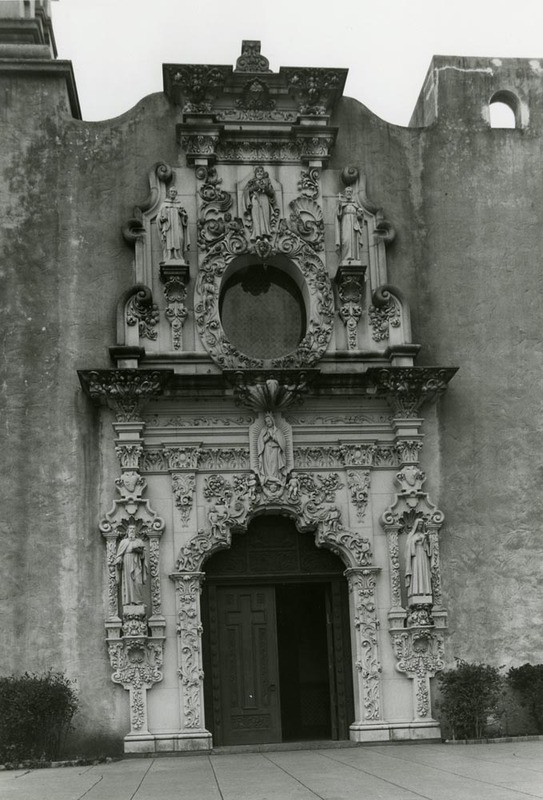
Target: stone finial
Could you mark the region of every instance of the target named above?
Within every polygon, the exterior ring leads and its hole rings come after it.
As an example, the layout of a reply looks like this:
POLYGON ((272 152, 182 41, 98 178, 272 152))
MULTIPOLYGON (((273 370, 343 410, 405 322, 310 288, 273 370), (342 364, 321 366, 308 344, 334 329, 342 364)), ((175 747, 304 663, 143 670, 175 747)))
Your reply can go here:
POLYGON ((260 40, 243 40, 241 53, 236 62, 235 72, 247 72, 268 73, 272 71, 269 68, 269 60, 261 55, 261 44, 260 40))

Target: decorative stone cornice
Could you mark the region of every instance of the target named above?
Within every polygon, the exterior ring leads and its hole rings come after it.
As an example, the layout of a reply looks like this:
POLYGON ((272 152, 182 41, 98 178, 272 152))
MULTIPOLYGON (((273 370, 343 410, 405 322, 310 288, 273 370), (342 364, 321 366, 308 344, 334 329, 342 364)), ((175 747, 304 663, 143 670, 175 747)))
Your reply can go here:
POLYGON ((267 58, 260 54, 260 41, 248 40, 243 42, 241 55, 234 71, 230 65, 163 65, 164 91, 168 98, 182 110, 182 121, 177 128, 178 140, 185 151, 190 164, 236 163, 299 163, 314 166, 324 165, 328 161, 337 133, 329 124, 330 116, 342 94, 347 74, 346 69, 283 68, 277 73, 270 71, 267 58))
POLYGON ((378 395, 386 397, 396 416, 400 418, 409 418, 418 417, 420 409, 424 403, 435 401, 446 391, 447 385, 457 371, 458 367, 392 367, 390 368, 370 368, 367 372, 367 377, 371 385, 375 387, 378 395))
POLYGON ((103 403, 115 411, 118 422, 128 422, 135 421, 138 417, 144 404, 152 397, 160 395, 173 376, 173 370, 106 369, 102 370, 78 370, 81 385, 85 393, 96 403, 103 403))

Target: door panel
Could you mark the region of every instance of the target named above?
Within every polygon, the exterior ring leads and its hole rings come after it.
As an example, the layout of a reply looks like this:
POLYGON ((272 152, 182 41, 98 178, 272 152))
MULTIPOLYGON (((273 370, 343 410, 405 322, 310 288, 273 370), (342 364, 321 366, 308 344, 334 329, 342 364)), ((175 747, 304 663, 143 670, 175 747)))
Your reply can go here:
POLYGON ((222 723, 219 737, 221 744, 245 744, 275 742, 281 741, 281 727, 274 588, 269 586, 251 587, 238 587, 217 586, 215 595, 219 638, 220 700, 220 718, 222 723))

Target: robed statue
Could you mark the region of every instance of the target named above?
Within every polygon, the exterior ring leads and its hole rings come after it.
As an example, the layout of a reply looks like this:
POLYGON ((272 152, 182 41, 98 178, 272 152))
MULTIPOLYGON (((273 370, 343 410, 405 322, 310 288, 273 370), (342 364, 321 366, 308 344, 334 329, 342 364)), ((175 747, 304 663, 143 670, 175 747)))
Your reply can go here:
POLYGON ((243 192, 243 199, 245 212, 244 216, 251 231, 250 236, 251 241, 264 238, 269 239, 272 234, 272 224, 277 203, 275 191, 268 174, 261 165, 254 168, 254 177, 248 181, 243 192))
POLYGON ((190 248, 190 242, 188 230, 188 220, 187 213, 178 198, 178 193, 176 187, 171 187, 168 192, 168 196, 162 204, 158 212, 157 223, 161 239, 163 254, 163 262, 174 261, 185 263, 184 252, 190 248))
POLYGON ((364 212, 359 202, 355 199, 352 187, 347 185, 343 194, 339 194, 336 215, 336 248, 340 254, 341 264, 360 263, 363 244, 363 234, 364 212))
POLYGON ((121 596, 123 605, 140 604, 144 603, 144 586, 147 576, 147 567, 145 555, 145 542, 137 536, 135 524, 129 524, 127 528, 127 534, 119 543, 116 553, 115 563, 117 572, 117 582, 121 584, 121 596))
POLYGON ((258 466, 261 482, 264 488, 279 488, 285 485, 287 468, 286 453, 286 440, 282 431, 277 427, 273 414, 269 412, 265 415, 264 426, 260 432, 257 442, 258 466))
POLYGON ((431 551, 429 535, 424 522, 421 518, 417 518, 407 535, 405 546, 405 560, 406 564, 405 575, 405 581, 409 603, 414 604, 432 604, 431 551))

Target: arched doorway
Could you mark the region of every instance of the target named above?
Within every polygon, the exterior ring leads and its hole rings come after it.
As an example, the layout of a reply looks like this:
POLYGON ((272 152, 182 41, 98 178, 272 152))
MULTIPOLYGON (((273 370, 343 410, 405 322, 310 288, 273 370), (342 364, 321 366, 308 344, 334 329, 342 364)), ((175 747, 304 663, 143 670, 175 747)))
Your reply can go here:
POLYGON ((281 516, 260 516, 253 520, 246 534, 233 535, 231 548, 215 555, 206 564, 206 578, 202 595, 205 718, 216 745, 264 743, 268 742, 349 738, 349 725, 354 720, 347 584, 343 574, 345 567, 340 559, 327 550, 316 548, 311 534, 298 532, 292 519, 281 516))

